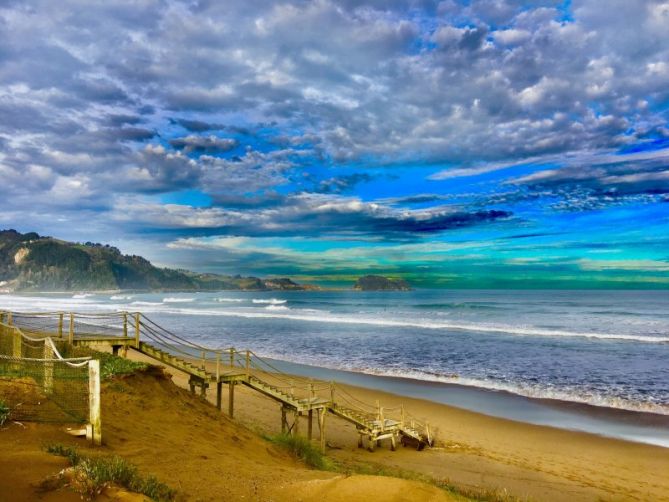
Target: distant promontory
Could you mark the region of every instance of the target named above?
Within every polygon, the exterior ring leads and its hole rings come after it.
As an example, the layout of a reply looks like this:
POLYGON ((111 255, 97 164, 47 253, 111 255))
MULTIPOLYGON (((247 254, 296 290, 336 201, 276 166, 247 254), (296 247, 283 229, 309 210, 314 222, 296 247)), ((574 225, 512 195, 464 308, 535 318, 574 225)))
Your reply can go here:
POLYGON ((318 286, 297 284, 288 278, 273 278, 269 279, 193 272, 187 270, 156 267, 143 257, 135 255, 124 255, 116 247, 92 242, 75 243, 38 235, 33 232, 23 234, 14 230, 0 230, 0 292, 23 291, 90 291, 113 290, 158 291, 205 291, 228 290, 254 291, 277 290, 318 290, 318 286))
POLYGON ((367 275, 359 278, 354 285, 354 290, 369 291, 408 291, 413 290, 405 280, 385 277, 376 275, 367 275))

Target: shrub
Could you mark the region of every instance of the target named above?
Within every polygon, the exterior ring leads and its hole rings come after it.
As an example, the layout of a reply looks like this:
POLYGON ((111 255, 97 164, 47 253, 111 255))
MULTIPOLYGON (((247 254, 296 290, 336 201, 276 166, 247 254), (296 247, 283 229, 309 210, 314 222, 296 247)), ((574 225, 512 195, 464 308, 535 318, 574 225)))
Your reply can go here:
POLYGON ((0 426, 4 425, 4 424, 8 419, 10 415, 10 409, 9 407, 4 401, 0 399, 0 426))
POLYGON ((172 501, 176 496, 176 492, 153 476, 144 477, 139 474, 137 467, 118 456, 85 457, 79 454, 76 449, 59 444, 51 444, 46 446, 46 451, 55 455, 66 457, 72 466, 73 479, 70 486, 85 499, 90 500, 99 494, 107 487, 113 484, 127 489, 133 492, 142 494, 154 500, 161 501, 172 501))

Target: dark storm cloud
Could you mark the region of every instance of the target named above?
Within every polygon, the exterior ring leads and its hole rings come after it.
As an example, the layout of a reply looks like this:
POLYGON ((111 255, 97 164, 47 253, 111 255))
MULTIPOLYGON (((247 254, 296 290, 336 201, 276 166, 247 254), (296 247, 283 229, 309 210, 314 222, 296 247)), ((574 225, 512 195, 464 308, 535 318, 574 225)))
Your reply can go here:
POLYGON ((239 143, 236 139, 220 138, 212 135, 208 136, 196 136, 192 135, 190 136, 176 138, 169 140, 169 144, 177 150, 182 150, 186 153, 220 153, 227 152, 237 147, 239 143))
POLYGON ((265 236, 333 236, 366 235, 385 240, 405 240, 453 229, 473 226, 511 218, 511 212, 495 210, 469 212, 464 210, 444 207, 412 211, 400 210, 384 205, 365 203, 355 198, 346 198, 330 195, 304 194, 283 199, 281 206, 254 208, 242 207, 234 209, 216 207, 198 208, 187 206, 147 204, 132 200, 124 201, 115 208, 114 217, 119 221, 142 226, 147 225, 164 231, 201 236, 223 234, 260 237, 265 236))

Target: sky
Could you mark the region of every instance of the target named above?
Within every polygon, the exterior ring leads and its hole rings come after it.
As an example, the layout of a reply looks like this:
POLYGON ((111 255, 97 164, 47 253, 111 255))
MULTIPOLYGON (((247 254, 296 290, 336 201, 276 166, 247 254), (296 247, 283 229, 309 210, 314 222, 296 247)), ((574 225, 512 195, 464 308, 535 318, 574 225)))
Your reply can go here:
POLYGON ((158 265, 229 274, 288 276, 304 282, 344 286, 366 272, 405 278, 417 287, 490 288, 669 288, 669 0, 534 1, 506 0, 456 1, 403 0, 225 1, 0 1, 0 226, 73 240, 111 243, 126 253, 143 255, 158 265))

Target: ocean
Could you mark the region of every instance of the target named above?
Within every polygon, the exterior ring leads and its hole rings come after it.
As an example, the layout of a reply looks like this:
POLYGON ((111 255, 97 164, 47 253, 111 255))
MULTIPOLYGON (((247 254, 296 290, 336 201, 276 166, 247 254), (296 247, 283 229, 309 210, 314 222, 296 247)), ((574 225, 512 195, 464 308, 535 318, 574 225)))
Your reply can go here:
MULTIPOLYGON (((434 384, 442 384, 443 394, 458 394, 469 389, 508 397, 593 406, 599 409, 625 410, 643 415, 669 416, 669 291, 418 290, 410 292, 303 291, 122 294, 56 294, 0 295, 0 309, 28 311, 141 311, 158 323, 208 346, 252 349, 256 354, 285 362, 292 370, 306 372, 313 366, 333 370, 335 376, 358 375, 399 378, 434 389, 434 384)), ((519 419, 519 413, 495 412, 489 401, 482 411, 474 403, 470 409, 519 419)), ((434 398, 432 393, 426 397, 460 406, 447 398, 434 398)), ((550 420, 533 420, 560 426, 550 420)), ((669 428, 665 439, 669 446, 669 428)))

